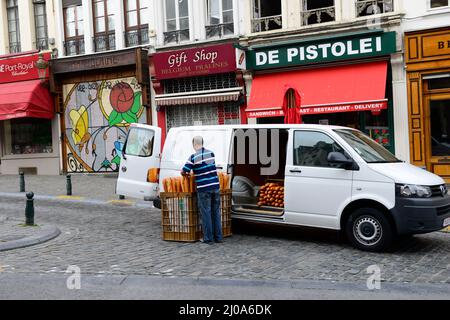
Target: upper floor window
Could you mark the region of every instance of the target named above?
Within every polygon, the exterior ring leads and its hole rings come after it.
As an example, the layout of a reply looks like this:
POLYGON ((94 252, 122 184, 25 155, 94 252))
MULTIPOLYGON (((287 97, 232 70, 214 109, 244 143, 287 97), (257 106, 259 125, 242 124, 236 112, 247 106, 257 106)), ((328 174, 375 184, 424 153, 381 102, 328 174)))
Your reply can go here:
POLYGON ((148 8, 145 0, 125 0, 125 22, 126 28, 125 35, 126 47, 145 44, 149 43, 148 32, 148 19, 149 15, 148 8))
POLYGON ((190 39, 189 24, 189 0, 165 0, 165 22, 166 32, 164 32, 164 43, 178 42, 185 41, 190 39))
POLYGON ((96 52, 115 49, 115 37, 114 12, 115 12, 114 7, 115 1, 111 0, 93 0, 94 26, 94 49, 96 52))
POLYGON ((64 23, 65 43, 64 43, 66 55, 73 55, 80 54, 84 53, 84 38, 83 15, 83 9, 80 1, 71 1, 76 3, 67 7, 64 7, 63 11, 64 17, 64 23))
POLYGON ((260 32, 283 28, 282 27, 281 1, 282 0, 253 0, 253 11, 252 28, 252 32, 260 32))
POLYGON ((39 50, 43 50, 48 49, 48 41, 47 24, 46 9, 46 5, 45 0, 33 0, 34 19, 35 25, 36 49, 39 50))
POLYGON ((450 6, 450 0, 430 0, 430 7, 433 8, 437 8, 450 6))
POLYGON ((20 29, 17 0, 7 0, 7 13, 8 29, 9 51, 11 53, 16 53, 21 51, 20 38, 20 29))
POLYGON ((308 25, 321 23, 333 21, 335 20, 335 5, 334 0, 303 0, 302 21, 302 25, 308 25))
POLYGON ((393 0, 357 0, 356 3, 356 12, 358 17, 365 16, 369 16, 369 15, 385 13, 389 12, 393 12, 393 0))
POLYGON ((217 36, 220 37, 224 35, 230 35, 234 34, 233 11, 233 0, 207 0, 207 4, 208 20, 206 28, 206 35, 208 38, 217 36))

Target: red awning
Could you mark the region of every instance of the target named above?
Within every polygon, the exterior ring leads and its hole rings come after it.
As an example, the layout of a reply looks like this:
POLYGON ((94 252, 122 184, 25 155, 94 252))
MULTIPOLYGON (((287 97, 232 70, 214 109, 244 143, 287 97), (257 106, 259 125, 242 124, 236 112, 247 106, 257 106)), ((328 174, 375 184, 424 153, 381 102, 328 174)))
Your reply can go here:
POLYGON ((377 112, 387 108, 387 100, 385 96, 387 72, 387 61, 377 61, 379 62, 362 63, 350 65, 319 68, 307 70, 285 72, 257 75, 253 78, 250 100, 246 109, 248 117, 264 117, 283 116, 282 106, 285 92, 287 88, 297 89, 301 97, 301 115, 357 111, 372 111, 377 112))
POLYGON ((52 119, 54 114, 54 104, 48 88, 42 86, 40 80, 32 80, 26 81, 0 84, 0 120, 2 120, 27 117, 52 119))

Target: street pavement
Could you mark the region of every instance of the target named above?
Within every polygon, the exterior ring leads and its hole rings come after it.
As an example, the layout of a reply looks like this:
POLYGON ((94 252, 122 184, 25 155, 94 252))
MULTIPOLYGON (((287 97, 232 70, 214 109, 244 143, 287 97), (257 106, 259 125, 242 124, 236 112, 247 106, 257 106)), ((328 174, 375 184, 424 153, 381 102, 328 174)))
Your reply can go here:
MULTIPOLYGON (((233 236, 225 239, 224 243, 210 246, 200 243, 167 242, 161 239, 161 213, 149 204, 144 205, 134 201, 119 202, 114 194, 115 179, 96 176, 86 176, 73 179, 74 194, 83 197, 70 199, 61 196, 65 191, 65 177, 27 177, 27 184, 37 195, 35 202, 35 220, 37 224, 49 224, 57 226, 62 232, 58 237, 43 244, 0 253, 0 299, 20 296, 19 286, 25 286, 26 282, 13 280, 23 275, 36 280, 30 282, 30 291, 21 296, 30 298, 39 293, 39 275, 51 277, 47 286, 68 276, 64 273, 69 266, 78 266, 84 279, 94 279, 98 277, 143 277, 151 287, 157 279, 197 279, 271 281, 265 292, 275 292, 277 287, 272 284, 293 281, 301 287, 283 289, 280 298, 318 297, 379 298, 385 294, 386 298, 417 297, 417 296, 450 299, 450 234, 441 232, 415 236, 399 242, 387 253, 370 253, 354 249, 335 232, 295 228, 271 227, 245 223, 233 224, 233 236), (366 269, 373 264, 381 269, 381 290, 375 294, 369 294, 366 284, 369 274, 366 269), (338 289, 347 283, 353 284, 349 290, 334 290, 302 287, 305 282, 327 283, 338 289), (392 292, 382 289, 390 286, 401 286, 392 292), (422 292, 410 291, 419 287, 423 288, 422 292), (102 201, 87 201, 95 198, 102 201)), ((219 283, 204 285, 197 295, 185 296, 179 291, 191 292, 199 283, 175 283, 170 291, 160 283, 151 290, 143 285, 139 290, 140 294, 131 294, 128 298, 203 298, 216 287, 221 287, 222 293, 208 296, 231 299, 240 297, 257 298, 262 296, 261 286, 247 286, 245 290, 219 283)), ((19 177, 15 176, 0 176, 0 215, 17 219, 24 218, 25 196, 11 194, 19 177)), ((104 298, 121 296, 120 291, 105 286, 93 286, 85 297, 104 298)), ((62 288, 44 286, 46 294, 40 297, 72 297, 70 293, 59 295, 62 288)))

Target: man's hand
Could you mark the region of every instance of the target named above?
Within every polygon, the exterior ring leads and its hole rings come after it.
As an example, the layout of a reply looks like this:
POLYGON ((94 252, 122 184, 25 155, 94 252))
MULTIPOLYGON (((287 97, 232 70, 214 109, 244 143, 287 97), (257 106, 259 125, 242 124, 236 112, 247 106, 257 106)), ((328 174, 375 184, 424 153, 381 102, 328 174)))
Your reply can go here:
POLYGON ((184 177, 191 175, 183 170, 181 170, 181 175, 184 177))

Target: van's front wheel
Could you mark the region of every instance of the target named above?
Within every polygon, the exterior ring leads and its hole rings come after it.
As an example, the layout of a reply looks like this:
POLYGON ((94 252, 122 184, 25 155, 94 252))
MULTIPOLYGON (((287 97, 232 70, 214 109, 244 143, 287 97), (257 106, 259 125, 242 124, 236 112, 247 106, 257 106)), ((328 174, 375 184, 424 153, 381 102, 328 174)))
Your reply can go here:
POLYGON ((352 213, 346 223, 346 234, 350 241, 356 248, 367 251, 378 252, 384 250, 391 244, 393 237, 393 230, 389 221, 382 212, 373 208, 359 208, 352 213))

